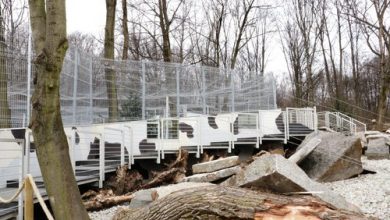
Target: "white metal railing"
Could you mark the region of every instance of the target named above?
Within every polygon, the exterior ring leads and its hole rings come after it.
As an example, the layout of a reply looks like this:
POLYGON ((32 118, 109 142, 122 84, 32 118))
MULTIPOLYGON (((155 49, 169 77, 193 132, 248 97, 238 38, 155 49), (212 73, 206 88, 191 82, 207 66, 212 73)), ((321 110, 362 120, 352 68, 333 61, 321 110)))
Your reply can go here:
POLYGON ((366 124, 355 119, 345 114, 338 112, 332 112, 326 111, 324 112, 320 112, 318 115, 318 120, 321 122, 317 125, 320 127, 325 127, 332 130, 337 132, 341 132, 349 135, 354 134, 357 132, 365 132, 366 130, 366 124))

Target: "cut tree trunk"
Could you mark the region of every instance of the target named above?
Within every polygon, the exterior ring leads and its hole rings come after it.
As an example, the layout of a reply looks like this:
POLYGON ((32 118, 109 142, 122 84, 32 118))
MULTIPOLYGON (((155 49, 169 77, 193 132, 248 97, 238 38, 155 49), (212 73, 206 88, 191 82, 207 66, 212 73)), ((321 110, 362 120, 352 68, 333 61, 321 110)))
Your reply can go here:
POLYGON ((150 220, 159 219, 175 220, 178 219, 329 219, 352 219, 350 220, 368 219, 361 214, 337 209, 310 196, 286 196, 248 190, 240 188, 216 186, 201 187, 191 188, 173 193, 155 201, 149 205, 140 209, 135 210, 129 209, 123 209, 114 216, 113 220, 136 219, 150 220))

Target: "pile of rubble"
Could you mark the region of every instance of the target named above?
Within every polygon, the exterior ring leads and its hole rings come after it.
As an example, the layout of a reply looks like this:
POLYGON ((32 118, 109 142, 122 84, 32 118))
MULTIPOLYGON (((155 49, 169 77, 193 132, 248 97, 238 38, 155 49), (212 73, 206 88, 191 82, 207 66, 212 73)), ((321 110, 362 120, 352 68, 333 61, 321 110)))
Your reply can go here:
MULTIPOLYGON (((275 199, 263 200, 268 204, 280 207, 288 206, 279 204, 283 200, 278 197, 288 195, 287 200, 292 199, 288 207, 294 207, 293 210, 283 212, 280 216, 294 215, 291 213, 298 213, 296 217, 303 213, 316 213, 312 217, 335 219, 348 215, 347 219, 367 219, 361 213, 361 208, 350 202, 330 188, 335 181, 339 182, 362 174, 363 168, 361 160, 363 148, 368 159, 378 159, 389 158, 390 134, 375 132, 367 132, 363 134, 352 136, 346 136, 340 133, 321 132, 311 134, 304 140, 293 155, 287 158, 279 154, 273 154, 263 151, 253 157, 248 161, 241 161, 237 155, 192 165, 192 176, 176 175, 170 179, 176 184, 152 188, 148 187, 132 194, 129 206, 118 212, 114 219, 130 219, 134 217, 147 219, 145 208, 149 214, 153 208, 158 209, 158 205, 169 203, 173 206, 176 201, 182 201, 203 191, 202 198, 206 198, 212 194, 218 192, 227 200, 229 199, 229 192, 242 189, 241 194, 248 194, 246 190, 250 190, 259 197, 264 196, 263 192, 274 193, 265 197, 275 199), (312 198, 303 202, 302 195, 312 198), (318 206, 322 207, 322 211, 314 210, 318 206), (305 206, 305 212, 298 211, 305 206), (335 214, 333 210, 341 210, 335 214)), ((267 216, 275 211, 266 206, 262 212, 250 213, 256 216, 267 216)), ((218 211, 216 207, 212 214, 225 216, 225 207, 218 211)), ((370 214, 363 208, 364 214, 370 214)), ((196 203, 192 209, 196 210, 196 203)), ((259 207, 250 207, 254 210, 259 207)), ((208 199, 216 199, 212 196, 208 199)))

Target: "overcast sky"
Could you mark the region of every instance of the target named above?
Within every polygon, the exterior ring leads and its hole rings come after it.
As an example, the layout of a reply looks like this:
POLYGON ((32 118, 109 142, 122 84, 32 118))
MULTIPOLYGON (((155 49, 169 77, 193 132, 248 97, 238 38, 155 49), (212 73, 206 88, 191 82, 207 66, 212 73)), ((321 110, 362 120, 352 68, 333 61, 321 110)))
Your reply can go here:
POLYGON ((77 31, 84 33, 99 34, 103 33, 105 22, 105 0, 66 0, 67 18, 67 28, 68 33, 71 33, 77 31))
MULTIPOLYGON (((99 37, 103 38, 105 22, 105 16, 106 12, 105 5, 105 0, 66 0, 67 20, 67 29, 68 35, 76 31, 83 33, 87 33, 95 35, 98 39, 99 37)), ((266 72, 273 72, 279 75, 279 74, 287 71, 287 67, 282 51, 280 47, 279 38, 276 36, 268 43, 273 45, 267 45, 268 49, 268 54, 266 68, 266 72)))

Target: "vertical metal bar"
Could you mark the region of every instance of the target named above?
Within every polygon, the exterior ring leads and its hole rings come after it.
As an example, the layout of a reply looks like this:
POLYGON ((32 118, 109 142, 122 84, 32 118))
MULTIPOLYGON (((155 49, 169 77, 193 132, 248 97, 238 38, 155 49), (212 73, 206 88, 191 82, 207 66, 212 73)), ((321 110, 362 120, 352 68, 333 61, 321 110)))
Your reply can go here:
POLYGON ((206 109, 206 85, 205 74, 204 67, 202 66, 200 66, 202 75, 202 96, 203 100, 202 104, 203 110, 203 114, 207 114, 206 109))
MULTIPOLYGON (((19 188, 22 186, 24 177, 25 175, 24 170, 25 172, 25 167, 24 159, 25 149, 26 148, 22 147, 24 144, 25 143, 17 142, 17 144, 21 145, 21 150, 20 153, 21 153, 20 157, 19 166, 20 164, 19 173, 19 188)), ((22 220, 23 218, 23 206, 24 198, 22 194, 21 193, 18 197, 18 220, 22 220)))
POLYGON ((166 98, 165 103, 166 105, 165 108, 166 106, 165 111, 165 117, 168 118, 170 114, 169 109, 169 96, 166 96, 166 98))
POLYGON ((89 82, 90 86, 89 90, 90 96, 90 101, 89 99, 90 103, 88 104, 90 104, 89 109, 90 107, 90 122, 92 125, 94 116, 93 107, 93 59, 91 55, 89 69, 90 73, 89 82))
POLYGON ((103 134, 100 134, 99 153, 99 188, 101 188, 103 187, 103 183, 105 174, 105 154, 104 147, 105 149, 104 135, 104 131, 103 129, 103 134))
POLYGON ((277 109, 276 93, 276 81, 273 75, 272 76, 272 81, 273 97, 273 103, 274 109, 277 109))
POLYGON ((78 54, 77 49, 75 49, 74 56, 74 73, 73 78, 74 76, 73 94, 73 116, 72 121, 73 125, 76 124, 76 115, 77 97, 77 92, 78 74, 78 54))
POLYGON ((143 60, 141 61, 142 69, 142 120, 145 120, 146 114, 145 116, 146 111, 145 106, 146 108, 146 99, 145 101, 146 95, 146 80, 145 65, 145 61, 143 60))
POLYGON ((229 69, 230 71, 229 72, 231 80, 231 97, 232 95, 231 99, 232 97, 231 103, 232 107, 231 108, 231 112, 235 112, 235 97, 234 82, 234 70, 230 69, 229 69))
POLYGON ((75 174, 76 167, 75 166, 74 150, 77 148, 75 148, 76 142, 76 130, 74 129, 72 129, 71 141, 71 145, 69 147, 69 151, 72 167, 75 174))
POLYGON ((124 132, 123 130, 119 131, 121 132, 121 136, 122 140, 120 152, 121 153, 120 158, 121 162, 121 166, 123 166, 125 163, 125 137, 124 132))
POLYGON ((179 117, 180 111, 180 72, 182 72, 177 70, 177 66, 175 67, 176 79, 176 93, 177 91, 176 98, 176 113, 177 117, 179 117))
MULTIPOLYGON (((31 84, 32 66, 32 52, 31 33, 31 27, 29 27, 28 43, 28 47, 27 66, 27 102, 26 104, 27 118, 28 122, 30 120, 30 115, 31 109, 30 105, 31 99, 31 84)), ((26 123, 28 124, 30 122, 26 123)))

